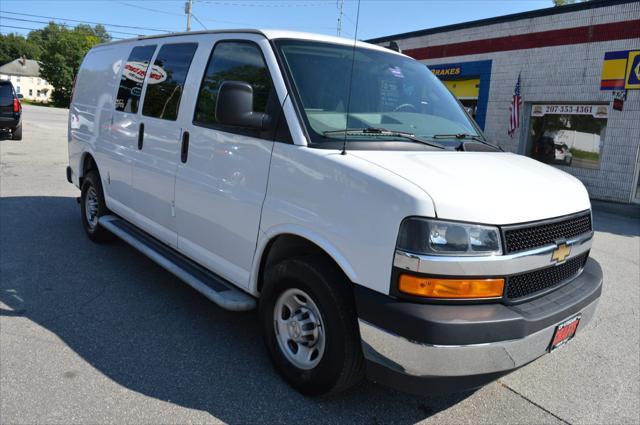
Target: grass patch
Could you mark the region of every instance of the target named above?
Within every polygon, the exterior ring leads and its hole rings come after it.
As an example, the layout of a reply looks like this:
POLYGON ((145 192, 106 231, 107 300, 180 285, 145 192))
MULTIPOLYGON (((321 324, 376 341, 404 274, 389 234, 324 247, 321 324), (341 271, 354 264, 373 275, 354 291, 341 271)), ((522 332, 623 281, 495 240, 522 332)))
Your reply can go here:
POLYGON ((51 107, 54 105, 50 102, 42 102, 30 100, 24 98, 19 101, 23 104, 39 106, 47 107, 51 107))
POLYGON ((574 158, 578 158, 587 160, 598 161, 599 159, 599 153, 594 152, 590 152, 573 148, 569 150, 572 154, 574 158))

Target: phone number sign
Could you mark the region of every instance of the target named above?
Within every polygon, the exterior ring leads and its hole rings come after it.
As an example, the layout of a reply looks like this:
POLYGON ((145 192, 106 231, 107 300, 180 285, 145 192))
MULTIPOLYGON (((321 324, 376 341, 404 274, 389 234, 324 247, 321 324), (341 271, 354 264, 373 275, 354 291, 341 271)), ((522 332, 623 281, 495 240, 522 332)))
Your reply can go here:
POLYGON ((532 106, 531 116, 538 117, 546 115, 590 115, 596 118, 608 118, 608 109, 607 105, 588 105, 582 104, 578 105, 562 104, 537 104, 532 106))

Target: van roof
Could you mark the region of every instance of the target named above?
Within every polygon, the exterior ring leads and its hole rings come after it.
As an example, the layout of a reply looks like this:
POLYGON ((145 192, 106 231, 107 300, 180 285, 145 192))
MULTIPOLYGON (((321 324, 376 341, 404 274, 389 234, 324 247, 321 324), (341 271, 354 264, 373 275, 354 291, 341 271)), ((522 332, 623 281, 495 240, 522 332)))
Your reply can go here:
MULTIPOLYGON (((269 40, 282 39, 293 39, 317 41, 345 45, 353 46, 355 40, 340 37, 311 33, 282 30, 264 29, 224 29, 220 30, 210 30, 183 32, 169 33, 153 35, 139 36, 135 38, 124 39, 102 44, 100 46, 135 42, 141 40, 148 40, 162 38, 182 36, 208 34, 231 34, 246 33, 262 35, 269 40)), ((356 46, 366 48, 388 52, 399 53, 383 47, 361 41, 356 41, 356 46)))

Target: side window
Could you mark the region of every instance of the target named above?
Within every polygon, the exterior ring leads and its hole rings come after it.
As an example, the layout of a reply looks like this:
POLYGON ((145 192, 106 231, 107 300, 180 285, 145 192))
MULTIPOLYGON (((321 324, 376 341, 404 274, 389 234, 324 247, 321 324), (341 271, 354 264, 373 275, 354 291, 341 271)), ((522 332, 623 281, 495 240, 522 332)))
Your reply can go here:
POLYGON ((224 41, 216 44, 209 60, 199 92, 193 123, 209 127, 217 127, 215 117, 215 108, 219 87, 223 81, 241 81, 249 83, 253 88, 254 100, 253 111, 258 112, 266 112, 270 105, 275 99, 275 94, 272 89, 272 81, 260 50, 255 43, 243 41, 224 41))
POLYGON ((124 112, 137 113, 144 79, 148 66, 156 47, 155 45, 149 45, 147 46, 138 46, 133 48, 125 65, 123 70, 115 104, 116 110, 124 112))
POLYGON ((146 116, 169 120, 177 120, 181 96, 188 71, 197 47, 197 43, 182 43, 180 44, 170 44, 162 46, 155 60, 148 80, 142 113, 146 116))

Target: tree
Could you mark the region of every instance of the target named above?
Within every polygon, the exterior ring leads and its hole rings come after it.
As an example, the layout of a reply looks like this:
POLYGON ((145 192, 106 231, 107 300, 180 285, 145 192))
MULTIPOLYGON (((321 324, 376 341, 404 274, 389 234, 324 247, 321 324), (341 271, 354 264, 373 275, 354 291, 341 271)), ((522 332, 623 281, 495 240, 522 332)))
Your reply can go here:
POLYGON ((555 7, 556 6, 562 6, 570 4, 573 4, 577 2, 581 2, 592 1, 590 0, 552 0, 555 7))
POLYGON ((32 59, 39 60, 41 53, 41 49, 39 45, 31 42, 26 38, 18 34, 10 33, 5 35, 0 34, 0 66, 24 56, 28 59, 32 59))
POLYGON ((67 107, 70 103, 73 84, 82 60, 88 51, 95 45, 110 40, 110 37, 103 26, 92 27, 88 25, 79 25, 72 29, 50 22, 46 27, 40 30, 32 31, 29 35, 29 39, 43 47, 40 57, 40 68, 41 76, 53 86, 52 101, 56 106, 67 107))

